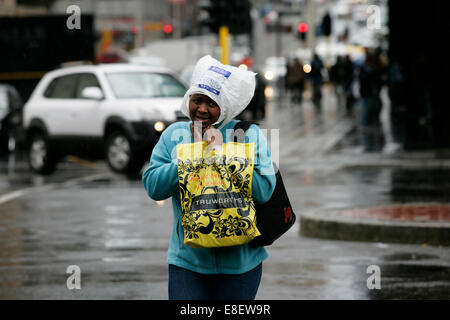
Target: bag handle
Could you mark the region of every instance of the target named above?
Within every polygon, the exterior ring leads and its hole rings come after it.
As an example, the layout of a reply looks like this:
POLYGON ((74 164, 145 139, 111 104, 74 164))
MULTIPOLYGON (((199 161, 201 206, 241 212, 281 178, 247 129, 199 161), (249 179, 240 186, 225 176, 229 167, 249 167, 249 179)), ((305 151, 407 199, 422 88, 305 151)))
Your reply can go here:
MULTIPOLYGON (((234 127, 234 130, 241 129, 245 132, 244 133, 247 131, 252 124, 259 125, 258 123, 244 120, 240 120, 234 127)), ((234 136, 234 142, 239 142, 237 136, 234 136)), ((242 143, 244 142, 243 140, 242 143)))

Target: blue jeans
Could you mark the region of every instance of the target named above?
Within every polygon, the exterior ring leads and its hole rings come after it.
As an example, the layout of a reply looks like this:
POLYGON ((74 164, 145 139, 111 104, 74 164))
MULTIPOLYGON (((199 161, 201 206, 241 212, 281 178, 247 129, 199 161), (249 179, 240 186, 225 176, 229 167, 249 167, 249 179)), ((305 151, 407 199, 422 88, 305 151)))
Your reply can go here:
POLYGON ((253 269, 243 274, 203 274, 195 272, 169 264, 169 300, 254 300, 260 283, 262 272, 262 263, 253 269))

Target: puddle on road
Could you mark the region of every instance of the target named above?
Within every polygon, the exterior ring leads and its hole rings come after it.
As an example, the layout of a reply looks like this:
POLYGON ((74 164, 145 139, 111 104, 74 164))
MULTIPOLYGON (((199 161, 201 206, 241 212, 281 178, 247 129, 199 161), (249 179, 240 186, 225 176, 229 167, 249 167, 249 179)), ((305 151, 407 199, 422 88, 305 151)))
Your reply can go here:
POLYGON ((116 263, 117 262, 127 262, 132 260, 132 258, 128 257, 103 257, 102 260, 104 262, 116 263))
MULTIPOLYGON (((299 293, 295 298, 305 299, 300 292, 307 291, 309 293, 306 299, 368 299, 367 295, 366 280, 367 279, 366 270, 368 264, 359 262, 353 259, 348 259, 344 262, 342 259, 338 263, 327 260, 310 261, 302 263, 268 263, 264 265, 264 276, 265 282, 269 284, 293 287, 298 287, 299 293)), ((298 289, 290 289, 296 291, 298 289)))
POLYGON ((107 218, 106 221, 107 224, 116 225, 129 225, 133 223, 134 221, 133 219, 129 219, 111 218, 107 218))
POLYGON ((383 256, 382 259, 385 261, 403 261, 418 260, 437 259, 441 258, 439 256, 427 254, 409 253, 395 253, 395 254, 383 256))
POLYGON ((380 270, 381 289, 377 290, 368 290, 369 299, 450 299, 450 266, 436 264, 436 260, 440 261, 442 259, 437 255, 422 253, 399 252, 392 254, 381 256, 378 262, 374 264, 379 266, 380 270))
POLYGON ((111 184, 113 181, 113 179, 109 177, 104 177, 102 178, 97 178, 90 180, 90 183, 95 184, 111 184))
POLYGON ((450 267, 446 266, 407 264, 380 264, 381 282, 381 290, 370 290, 369 295, 370 299, 450 299, 450 267))
POLYGON ((123 205, 106 205, 103 209, 106 213, 111 214, 116 214, 122 212, 124 212, 126 210, 127 206, 123 205))
POLYGON ((309 288, 314 287, 325 286, 328 281, 323 279, 315 279, 296 277, 290 277, 284 276, 276 282, 281 285, 294 286, 304 287, 309 288))

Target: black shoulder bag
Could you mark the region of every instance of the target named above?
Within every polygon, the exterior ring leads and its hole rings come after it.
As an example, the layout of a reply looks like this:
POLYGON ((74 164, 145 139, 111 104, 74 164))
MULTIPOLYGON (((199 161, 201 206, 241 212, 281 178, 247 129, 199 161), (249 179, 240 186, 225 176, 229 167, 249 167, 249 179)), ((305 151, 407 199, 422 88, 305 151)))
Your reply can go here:
MULTIPOLYGON (((251 247, 266 246, 270 245, 281 236, 295 223, 296 217, 294 213, 287 194, 280 172, 273 162, 274 169, 276 173, 276 185, 273 193, 269 201, 263 204, 255 204, 256 210, 256 225, 261 234, 261 235, 253 239, 249 244, 251 247)), ((240 121, 235 125, 234 130, 241 129, 246 132, 252 123, 248 121, 240 121)), ((234 142, 238 142, 236 135, 234 138, 234 142)))

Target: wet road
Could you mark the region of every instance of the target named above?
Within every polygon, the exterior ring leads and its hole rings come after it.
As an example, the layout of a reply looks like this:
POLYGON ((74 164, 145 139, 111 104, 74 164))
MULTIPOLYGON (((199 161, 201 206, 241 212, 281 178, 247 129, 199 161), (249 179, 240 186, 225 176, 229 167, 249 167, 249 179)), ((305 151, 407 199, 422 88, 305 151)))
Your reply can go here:
MULTIPOLYGON (((0 299, 167 299, 167 267, 165 262, 172 221, 171 201, 155 202, 147 197, 139 179, 128 178, 113 174, 101 163, 90 166, 75 163, 63 164, 60 171, 47 178, 33 176, 19 163, 16 175, 8 176, 4 169, 0 174, 4 188, 0 190, 0 197, 15 191, 25 190, 0 204, 0 299), (77 265, 81 272, 81 289, 68 290, 67 281, 70 276, 66 271, 70 265, 77 265)), ((450 249, 440 246, 354 242, 303 238, 297 225, 269 249, 269 258, 263 263, 263 276, 257 299, 450 299, 450 249), (369 266, 379 267, 380 287, 369 289, 374 283, 369 266)), ((445 201, 449 199, 449 169, 406 169, 387 167, 334 167, 335 158, 321 153, 315 146, 317 141, 326 142, 332 132, 340 122, 336 109, 325 110, 331 118, 321 124, 308 122, 306 115, 312 108, 306 105, 293 111, 286 107, 282 110, 271 110, 272 114, 265 125, 275 128, 277 123, 288 120, 283 127, 292 129, 290 133, 280 132, 280 165, 296 214, 306 210, 325 208, 341 208, 406 201, 445 201), (321 159, 320 165, 308 165, 311 157, 321 159), (300 141, 299 147, 292 147, 293 141, 300 141), (287 118, 287 113, 296 115, 287 118)))

